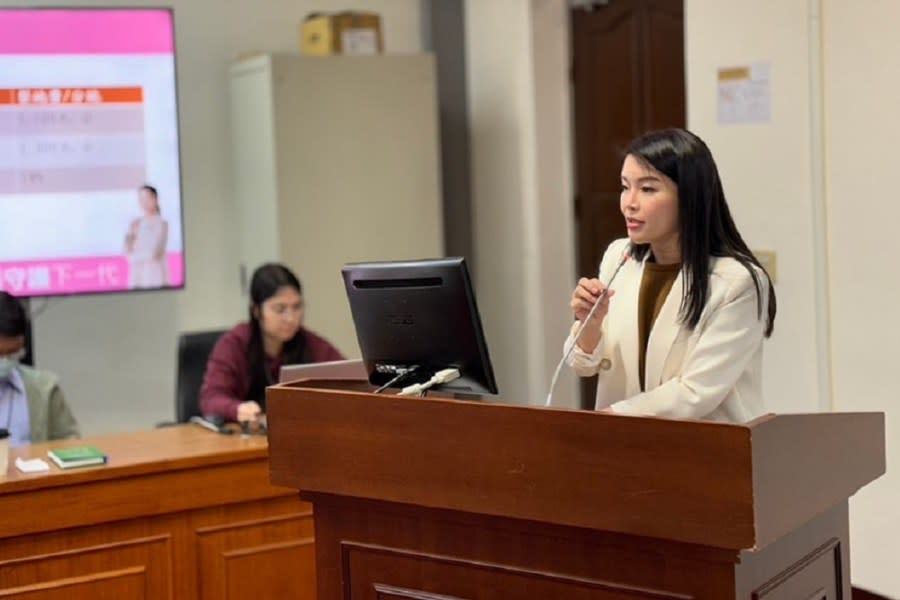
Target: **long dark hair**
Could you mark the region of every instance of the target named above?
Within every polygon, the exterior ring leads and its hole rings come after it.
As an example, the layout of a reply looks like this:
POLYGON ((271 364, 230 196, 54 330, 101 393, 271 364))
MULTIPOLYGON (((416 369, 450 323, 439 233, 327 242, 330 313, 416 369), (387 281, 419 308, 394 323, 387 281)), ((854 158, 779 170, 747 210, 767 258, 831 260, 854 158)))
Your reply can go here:
MULTIPOLYGON (((271 376, 266 367, 263 337, 260 322, 262 311, 262 304, 277 293, 283 287, 292 287, 299 293, 303 293, 299 279, 286 267, 276 263, 267 263, 256 269, 251 278, 250 293, 249 321, 251 332, 248 348, 248 359, 250 367, 250 378, 249 399, 264 403, 265 387, 273 383, 271 376)), ((292 339, 284 343, 281 354, 282 364, 292 364, 309 362, 308 350, 304 333, 302 327, 292 339)))
POLYGON ((4 291, 0 291, 0 336, 7 337, 21 337, 27 335, 28 327, 28 319, 26 311, 24 307, 18 299, 4 291))
MULTIPOLYGON (((680 312, 681 321, 693 329, 698 323, 706 302, 709 285, 709 257, 732 257, 747 269, 752 276, 757 295, 758 316, 762 318, 762 285, 756 267, 764 273, 768 282, 768 307, 765 332, 766 338, 772 334, 776 312, 776 297, 770 277, 743 240, 731 216, 717 168, 709 148, 697 135, 682 129, 666 129, 647 133, 632 141, 624 153, 668 177, 677 185, 679 204, 681 266, 685 283, 680 312)), ((634 258, 641 261, 650 250, 649 243, 634 246, 634 258)))
POLYGON ((156 188, 150 185, 146 184, 139 188, 139 191, 146 191, 152 194, 155 204, 156 212, 157 216, 161 214, 161 209, 159 204, 158 193, 156 188))

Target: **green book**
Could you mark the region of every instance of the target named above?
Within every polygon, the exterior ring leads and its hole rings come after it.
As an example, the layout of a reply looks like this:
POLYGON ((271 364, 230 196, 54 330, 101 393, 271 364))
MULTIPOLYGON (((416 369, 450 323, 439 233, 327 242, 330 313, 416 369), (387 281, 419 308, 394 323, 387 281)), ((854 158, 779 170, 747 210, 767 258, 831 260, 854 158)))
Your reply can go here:
POLYGON ((93 446, 82 446, 84 447, 62 448, 49 450, 47 454, 59 467, 63 469, 101 464, 105 464, 108 456, 93 446))

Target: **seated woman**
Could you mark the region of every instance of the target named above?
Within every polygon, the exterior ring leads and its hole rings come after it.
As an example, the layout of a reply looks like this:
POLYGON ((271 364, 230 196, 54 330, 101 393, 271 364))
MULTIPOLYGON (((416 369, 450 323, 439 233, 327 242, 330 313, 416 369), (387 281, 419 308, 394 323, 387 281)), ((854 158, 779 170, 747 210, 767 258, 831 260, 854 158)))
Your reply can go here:
POLYGON ((19 362, 26 352, 25 342, 28 325, 28 319, 25 309, 18 300, 6 292, 0 291, 0 428, 8 430, 11 446, 15 446, 46 441, 79 437, 78 424, 65 400, 56 374, 23 365, 19 362))
POLYGON ((265 388, 277 381, 281 365, 339 360, 344 358, 338 350, 325 339, 302 327, 304 306, 301 285, 296 276, 283 265, 270 263, 259 267, 253 274, 250 287, 249 321, 238 325, 219 339, 210 356, 200 394, 201 413, 206 416, 219 416, 231 421, 256 422, 265 409, 265 388))

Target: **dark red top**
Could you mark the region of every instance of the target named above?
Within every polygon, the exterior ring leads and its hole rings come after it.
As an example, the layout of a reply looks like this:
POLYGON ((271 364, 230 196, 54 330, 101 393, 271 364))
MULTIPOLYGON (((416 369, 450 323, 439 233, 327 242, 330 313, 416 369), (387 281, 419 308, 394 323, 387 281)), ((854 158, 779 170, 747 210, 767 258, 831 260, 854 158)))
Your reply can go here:
MULTIPOLYGON (((200 395, 200 407, 203 415, 220 415, 231 421, 236 420, 238 404, 245 401, 260 399, 248 398, 250 388, 250 369, 248 351, 251 332, 249 323, 242 323, 223 335, 216 344, 209 358, 200 395)), ((325 339, 308 330, 302 329, 301 334, 305 336, 307 349, 312 362, 324 362, 344 359, 343 355, 325 339)), ((282 358, 273 358, 266 356, 266 366, 272 376, 272 380, 277 382, 282 358)))

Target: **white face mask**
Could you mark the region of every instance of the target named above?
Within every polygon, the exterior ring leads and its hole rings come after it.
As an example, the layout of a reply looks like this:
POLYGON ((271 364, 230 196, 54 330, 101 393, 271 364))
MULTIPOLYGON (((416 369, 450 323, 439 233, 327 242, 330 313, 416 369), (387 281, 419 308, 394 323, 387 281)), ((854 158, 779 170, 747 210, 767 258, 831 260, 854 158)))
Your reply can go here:
POLYGON ((24 349, 14 353, 0 357, 0 381, 8 381, 10 378, 13 370, 20 364, 20 360, 24 357, 25 353, 24 349))

